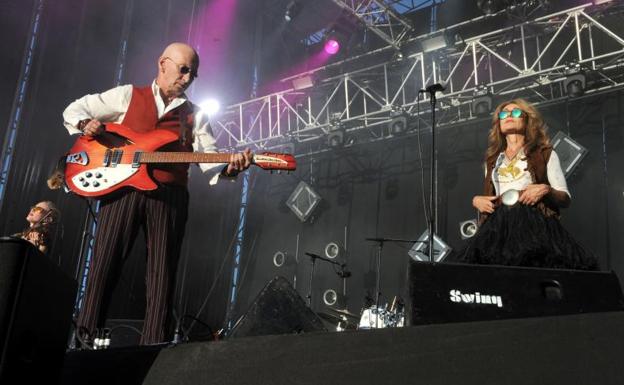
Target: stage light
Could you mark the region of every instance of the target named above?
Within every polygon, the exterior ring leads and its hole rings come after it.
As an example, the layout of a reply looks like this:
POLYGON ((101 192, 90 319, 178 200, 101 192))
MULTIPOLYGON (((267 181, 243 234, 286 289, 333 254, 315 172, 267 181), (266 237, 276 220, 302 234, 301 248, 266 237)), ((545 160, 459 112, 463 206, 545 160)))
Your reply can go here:
POLYGON ((293 1, 290 1, 286 8, 285 15, 284 13, 284 18, 286 22, 290 22, 300 13, 303 6, 301 3, 295 0, 291 0, 293 1))
POLYGON ((564 80, 564 86, 569 97, 578 97, 583 95, 585 90, 586 79, 584 74, 575 74, 577 75, 572 75, 568 77, 564 80))
POLYGON ((560 162, 561 168, 564 172, 565 178, 569 177, 587 154, 588 150, 575 141, 567 135, 560 131, 553 138, 551 142, 554 150, 557 154, 560 162))
POLYGON ((310 75, 306 75, 294 79, 293 78, 292 83, 294 90, 301 90, 309 88, 314 86, 314 80, 312 76, 310 75))
POLYGON ((504 4, 502 0, 478 0, 477 3, 478 8, 486 15, 491 15, 497 12, 503 8, 504 4))
POLYGON ((219 112, 221 106, 218 100, 212 98, 206 100, 199 104, 200 108, 202 112, 209 116, 212 116, 219 112))
POLYGON ((586 87, 586 77, 584 72, 582 68, 579 63, 569 63, 564 69, 564 73, 566 76, 563 83, 564 88, 568 96, 573 98, 578 97, 583 95, 586 87))
POLYGON ((324 52, 329 55, 336 55, 343 49, 348 48, 349 43, 353 36, 353 29, 347 20, 340 18, 331 26, 327 30, 324 37, 324 52))
POLYGON ((552 4, 551 0, 540 0, 539 3, 543 10, 547 11, 551 10, 552 6, 552 4))
POLYGON ((473 100, 471 104, 473 115, 480 117, 485 117, 490 115, 492 111, 493 103, 492 95, 489 91, 488 87, 484 85, 479 85, 476 89, 473 94, 473 100))
POLYGON ((344 131, 340 130, 329 132, 327 138, 327 143, 329 147, 334 148, 338 148, 343 146, 344 144, 344 131))
POLYGON ((311 215, 315 209, 319 204, 321 200, 321 196, 316 192, 305 182, 301 181, 297 186, 288 199, 286 204, 300 220, 301 222, 305 222, 311 215))
MULTIPOLYGON (((418 240, 407 253, 414 261, 429 261, 429 253, 428 249, 429 243, 429 232, 427 229, 418 239, 418 240)), ((434 235, 434 240, 433 244, 434 248, 433 256, 435 262, 441 262, 453 249, 443 241, 438 235, 434 235)))
POLYGON ((422 51, 426 53, 435 51, 441 49, 445 48, 450 45, 446 34, 443 33, 436 36, 432 37, 426 39, 421 42, 422 51))
POLYGON ((325 43, 324 46, 324 51, 328 54, 330 55, 334 55, 338 53, 340 49, 340 45, 339 41, 334 38, 328 38, 325 43))
POLYGON ((329 122, 327 138, 327 145, 332 148, 337 148, 343 146, 345 142, 345 129, 344 125, 341 120, 341 113, 333 113, 330 118, 329 122))
POLYGON ((478 228, 477 223, 477 221, 473 219, 469 220, 467 220, 460 223, 459 225, 461 238, 465 240, 466 239, 473 237, 476 233, 478 228))
POLYGON ((390 121, 388 125, 389 134, 393 136, 404 134, 408 129, 408 122, 409 114, 401 108, 393 108, 390 113, 390 121))

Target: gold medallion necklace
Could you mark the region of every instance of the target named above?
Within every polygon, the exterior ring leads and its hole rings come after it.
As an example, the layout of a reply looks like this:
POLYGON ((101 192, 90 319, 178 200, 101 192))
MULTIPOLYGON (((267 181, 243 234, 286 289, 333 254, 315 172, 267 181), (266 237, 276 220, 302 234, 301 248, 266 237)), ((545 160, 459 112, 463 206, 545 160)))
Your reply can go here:
POLYGON ((522 173, 521 169, 516 166, 516 164, 519 158, 521 151, 517 151, 513 158, 511 160, 508 165, 504 166, 502 165, 498 168, 498 172, 499 176, 504 177, 512 177, 510 178, 515 179, 522 173))

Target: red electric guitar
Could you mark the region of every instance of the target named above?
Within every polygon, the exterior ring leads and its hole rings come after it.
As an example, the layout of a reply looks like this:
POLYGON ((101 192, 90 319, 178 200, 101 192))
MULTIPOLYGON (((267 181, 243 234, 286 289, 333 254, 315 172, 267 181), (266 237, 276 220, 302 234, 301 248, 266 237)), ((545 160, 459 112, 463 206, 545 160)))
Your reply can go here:
MULTIPOLYGON (((157 150, 170 143, 178 140, 178 135, 171 131, 158 129, 147 133, 138 133, 122 125, 116 124, 106 124, 106 131, 96 137, 80 136, 66 157, 65 181, 70 190, 79 195, 87 197, 102 197, 124 187, 130 187, 140 190, 153 190, 158 187, 148 174, 147 165, 151 163, 228 163, 233 154, 225 153, 177 152, 158 152, 157 150)), ((252 164, 266 170, 279 170, 292 171, 296 169, 296 161, 293 155, 266 152, 253 155, 252 164)))

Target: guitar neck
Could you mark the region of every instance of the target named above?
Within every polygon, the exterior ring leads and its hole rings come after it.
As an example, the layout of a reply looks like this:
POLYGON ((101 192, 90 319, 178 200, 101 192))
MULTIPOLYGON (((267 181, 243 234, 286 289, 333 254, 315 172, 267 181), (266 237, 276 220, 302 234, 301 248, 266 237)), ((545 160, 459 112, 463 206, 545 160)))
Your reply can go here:
POLYGON ((232 154, 226 153, 212 153, 190 152, 146 152, 140 154, 139 163, 227 163, 230 161, 232 154))

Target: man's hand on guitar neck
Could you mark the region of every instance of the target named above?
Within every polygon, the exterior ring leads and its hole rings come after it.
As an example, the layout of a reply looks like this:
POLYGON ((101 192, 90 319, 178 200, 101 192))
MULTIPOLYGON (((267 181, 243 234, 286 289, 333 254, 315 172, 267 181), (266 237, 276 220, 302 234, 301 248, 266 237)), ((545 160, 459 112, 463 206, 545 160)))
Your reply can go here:
POLYGON ((101 134, 105 129, 104 125, 96 119, 87 119, 81 120, 78 124, 78 129, 82 131, 83 135, 93 137, 101 134))
POLYGON ((240 172, 247 169, 251 164, 253 156, 250 149, 246 149, 242 152, 237 154, 232 155, 229 163, 225 169, 223 174, 230 177, 235 176, 240 172))

